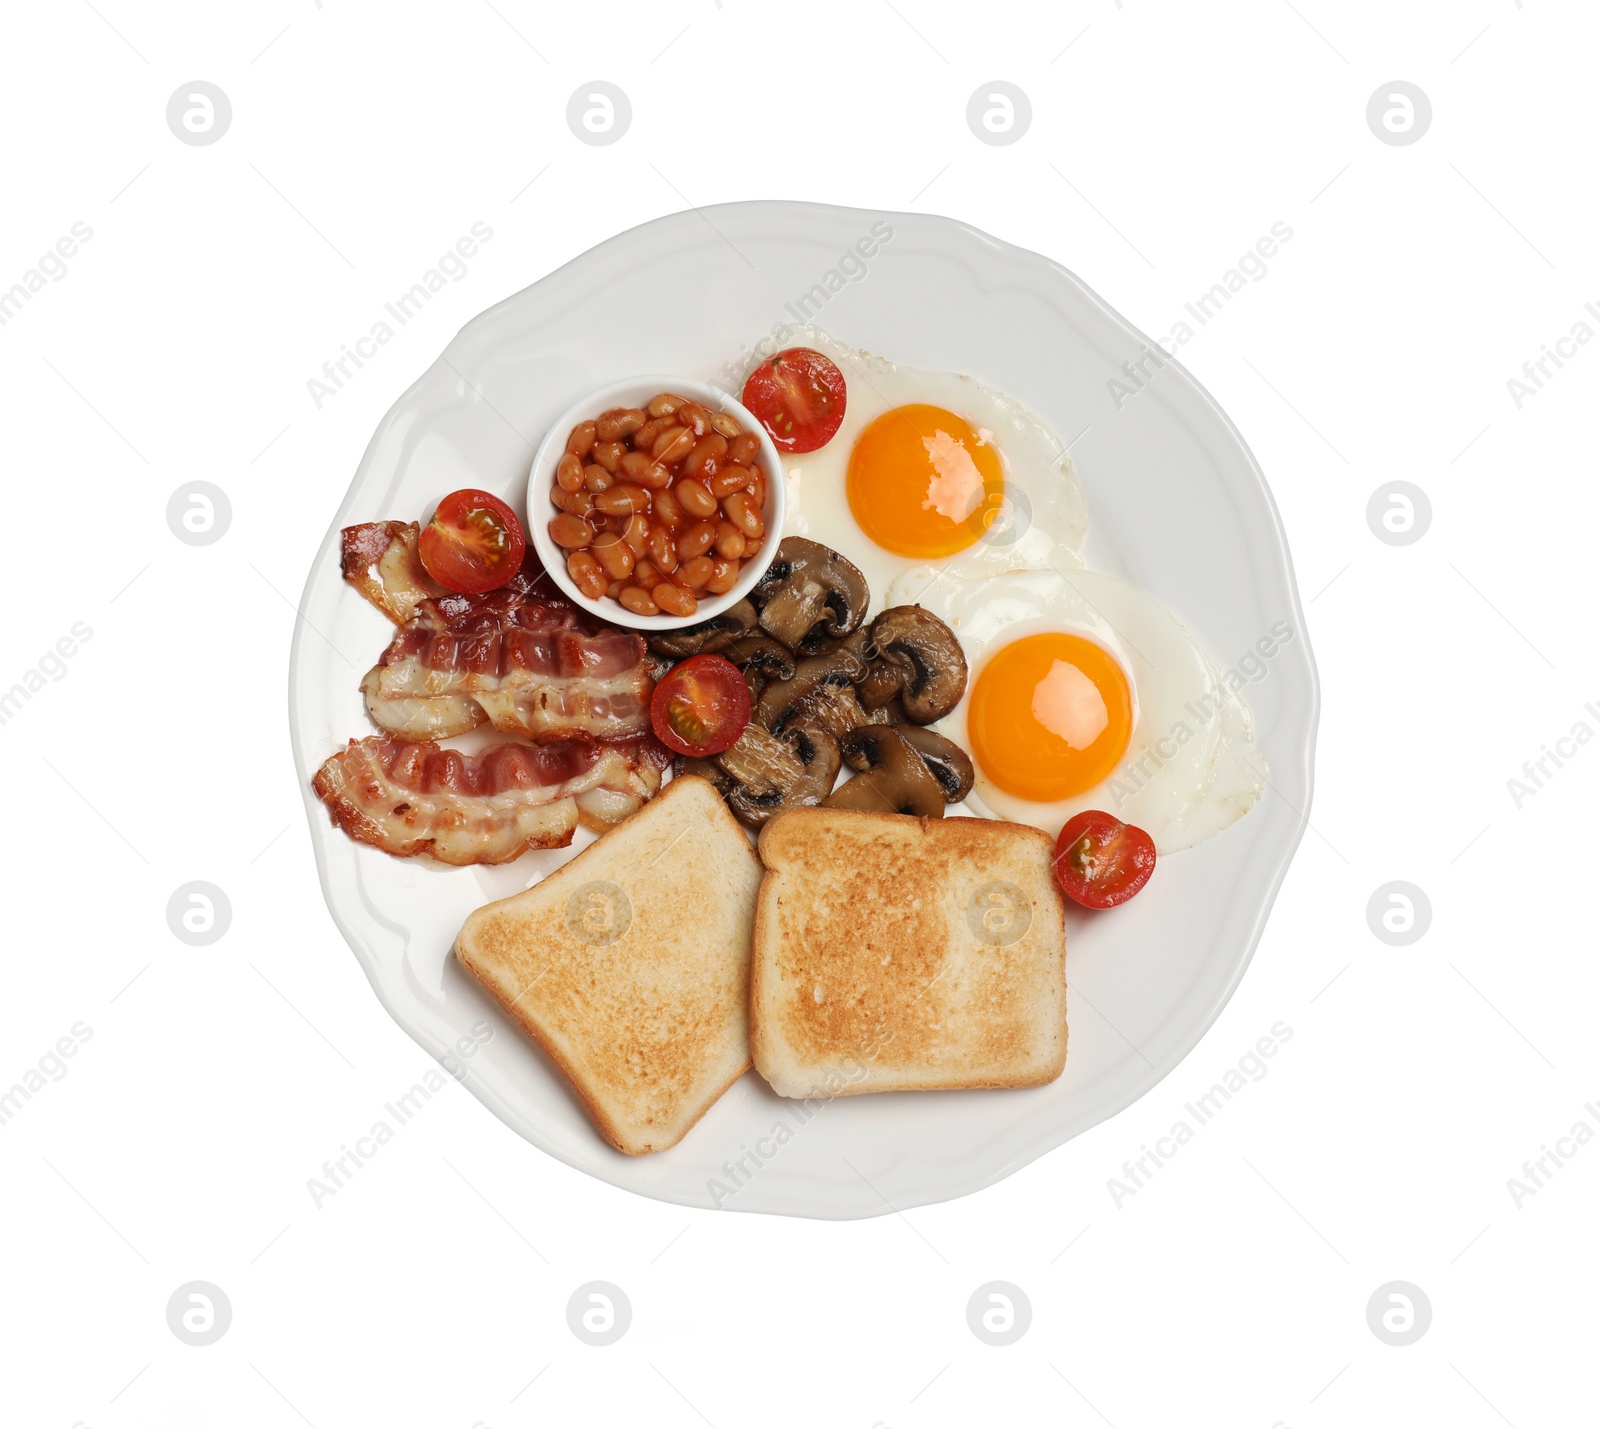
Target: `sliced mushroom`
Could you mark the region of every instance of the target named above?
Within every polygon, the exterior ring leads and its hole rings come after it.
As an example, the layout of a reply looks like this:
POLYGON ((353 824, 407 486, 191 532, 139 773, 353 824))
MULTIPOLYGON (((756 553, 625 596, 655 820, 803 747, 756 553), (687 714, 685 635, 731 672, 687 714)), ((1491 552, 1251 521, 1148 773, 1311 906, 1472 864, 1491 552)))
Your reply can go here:
POLYGON ((886 707, 897 699, 905 679, 905 672, 901 665, 884 660, 875 659, 870 662, 864 677, 858 686, 858 696, 863 709, 874 710, 886 707))
POLYGON ((855 565, 825 545, 799 537, 787 537, 780 545, 777 557, 752 592, 752 599, 759 608, 761 628, 790 649, 806 655, 815 652, 827 639, 848 636, 860 627, 868 606, 869 590, 865 577, 855 565))
POLYGON ((711 758, 697 758, 679 755, 674 759, 673 768, 675 777, 693 775, 707 780, 721 793, 725 795, 734 787, 734 780, 711 758))
POLYGON ((649 648, 656 653, 678 661, 698 654, 719 652, 757 627, 757 610, 749 599, 738 602, 721 614, 683 629, 651 635, 647 641, 649 648))
POLYGON ((758 828, 779 811, 820 804, 831 789, 839 771, 841 758, 838 742, 827 732, 799 724, 784 738, 773 735, 752 721, 735 744, 714 760, 734 786, 724 794, 733 813, 747 827, 758 828))
MULTIPOLYGON (((826 730, 839 739, 852 730, 869 725, 887 725, 889 721, 885 711, 866 712, 862 710, 852 686, 822 686, 798 705, 798 718, 806 723, 826 730)), ((792 715, 789 724, 797 717, 792 715)))
POLYGON ((897 693, 888 703, 871 712, 871 717, 875 720, 880 719, 887 723, 899 726, 911 726, 911 722, 906 712, 901 696, 897 693))
POLYGON ((741 669, 757 668, 771 680, 786 680, 792 678, 795 671, 795 662, 790 652, 777 641, 763 634, 753 633, 741 637, 723 650, 724 656, 741 669))
POLYGON ((770 637, 758 632, 742 636, 719 652, 742 671, 754 702, 770 683, 791 679, 795 672, 795 663, 789 651, 770 637))
POLYGON ((895 732, 915 750, 943 789, 946 803, 953 804, 962 801, 972 789, 974 778, 973 764, 966 752, 946 737, 930 729, 912 724, 902 724, 895 727, 895 732))
POLYGON ((946 791, 917 751, 894 726, 876 725, 854 729, 840 741, 841 753, 859 773, 824 800, 825 807, 870 810, 943 818, 946 791))
POLYGON ((833 713, 823 722, 836 736, 867 720, 851 688, 865 670, 866 632, 859 632, 833 644, 823 652, 801 660, 794 666, 792 677, 766 686, 756 705, 753 718, 774 734, 782 734, 792 723, 810 722, 826 708, 833 713))
POLYGON ((871 627, 871 638, 876 657, 871 675, 874 699, 882 693, 887 677, 883 670, 900 673, 900 697, 907 716, 914 724, 925 725, 951 712, 965 691, 968 671, 964 654, 952 631, 942 621, 917 605, 905 605, 886 609, 877 616, 871 627))

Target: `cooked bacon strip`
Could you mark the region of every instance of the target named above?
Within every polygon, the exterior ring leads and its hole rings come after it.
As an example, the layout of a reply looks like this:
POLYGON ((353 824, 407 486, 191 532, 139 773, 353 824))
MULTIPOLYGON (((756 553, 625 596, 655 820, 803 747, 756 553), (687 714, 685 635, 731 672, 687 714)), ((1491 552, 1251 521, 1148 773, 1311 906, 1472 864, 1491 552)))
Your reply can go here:
POLYGON ((642 636, 602 624, 555 592, 532 554, 508 586, 481 596, 450 594, 423 600, 361 684, 369 712, 380 729, 412 739, 434 739, 464 732, 488 719, 498 730, 523 734, 539 742, 631 739, 649 732, 648 704, 653 687, 642 636))
POLYGON ((428 743, 368 736, 327 759, 312 782, 335 823, 352 838, 402 858, 425 854, 451 865, 507 863, 529 849, 566 847, 580 821, 590 828, 606 827, 639 807, 657 791, 668 754, 652 739, 619 744, 496 745, 472 757, 428 743))
POLYGON ((388 521, 349 526, 341 532, 341 562, 344 579, 397 625, 405 625, 423 600, 445 594, 444 589, 428 575, 418 556, 419 524, 388 521))

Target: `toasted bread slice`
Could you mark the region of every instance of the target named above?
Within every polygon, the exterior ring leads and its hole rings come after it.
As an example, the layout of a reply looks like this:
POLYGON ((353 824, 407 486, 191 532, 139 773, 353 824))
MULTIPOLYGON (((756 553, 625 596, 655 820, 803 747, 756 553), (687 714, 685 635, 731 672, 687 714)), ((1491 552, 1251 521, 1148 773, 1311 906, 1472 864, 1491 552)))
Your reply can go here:
POLYGON ((767 823, 758 842, 765 873, 757 905, 751 975, 751 1040, 755 1066, 781 1096, 800 1098, 896 1090, 1021 1087, 1048 1083, 1063 1071, 1066 1048, 1064 904, 1052 870, 1053 842, 1045 832, 1017 824, 965 818, 925 819, 886 813, 816 808, 788 812, 767 823))
POLYGON ((455 954, 568 1078, 603 1136, 624 1154, 642 1154, 674 1146, 748 1066, 747 999, 751 925, 762 865, 713 785, 695 776, 672 780, 661 794, 539 884, 470 914, 455 942, 455 954))

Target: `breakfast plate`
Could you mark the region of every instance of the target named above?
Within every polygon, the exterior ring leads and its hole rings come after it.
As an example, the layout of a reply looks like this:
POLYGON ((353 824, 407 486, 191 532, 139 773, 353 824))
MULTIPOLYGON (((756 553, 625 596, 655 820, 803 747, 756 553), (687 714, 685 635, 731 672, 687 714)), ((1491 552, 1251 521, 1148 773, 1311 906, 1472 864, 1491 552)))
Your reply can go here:
MULTIPOLYGON (((290 661, 291 735, 324 895, 333 918, 392 1017, 501 1120, 547 1153, 602 1180, 674 1204, 831 1218, 864 1217, 961 1196, 993 1183, 1136 1101, 1179 1064, 1215 1019, 1243 975, 1308 817, 1318 696, 1315 671, 1282 528, 1262 474, 1230 421, 1189 375, 1058 264, 945 218, 760 201, 671 215, 613 238, 471 321, 379 424, 307 579, 290 661), (346 838, 312 789, 313 775, 369 720, 358 681, 393 632, 376 609, 352 597, 340 570, 341 531, 355 521, 416 521, 444 492, 473 487, 518 504, 547 434, 586 395, 644 372, 673 373, 736 393, 759 345, 821 328, 841 343, 934 373, 961 374, 1015 401, 1065 441, 1086 511, 1056 511, 1056 490, 1040 487, 1008 515, 1022 544, 1034 521, 1087 525, 1080 552, 1098 593, 1136 587, 1174 614, 1248 707, 1268 791, 1245 816, 1168 858, 1144 895, 1108 912, 1068 914, 1066 1071, 1047 1085, 786 1100, 753 1071, 738 1079, 682 1141, 650 1156, 625 1156, 600 1139, 570 1085, 450 952, 473 911, 537 883, 595 840, 580 829, 569 848, 542 848, 497 866, 447 867, 428 858, 395 858, 346 838)), ((1189 720, 1207 715, 1178 703, 1170 735, 1189 720)))

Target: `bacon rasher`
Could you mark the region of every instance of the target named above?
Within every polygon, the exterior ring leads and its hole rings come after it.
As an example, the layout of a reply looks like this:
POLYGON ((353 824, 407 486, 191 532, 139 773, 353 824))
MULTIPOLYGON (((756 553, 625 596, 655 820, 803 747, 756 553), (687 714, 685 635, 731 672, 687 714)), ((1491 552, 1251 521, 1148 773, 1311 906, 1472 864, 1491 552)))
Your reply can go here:
POLYGON ((423 600, 445 594, 444 589, 427 574, 418 555, 419 524, 389 521, 368 523, 345 528, 341 533, 341 562, 344 579, 397 625, 405 625, 423 600))
POLYGON ((312 783, 337 825, 354 839, 403 858, 424 854, 451 865, 507 863, 529 849, 566 847, 579 823, 600 831, 637 809, 659 789, 662 770, 671 756, 652 738, 613 744, 496 745, 470 757, 435 745, 376 736, 353 741, 323 764, 312 783))
POLYGON ((578 609, 553 587, 530 550, 523 568, 506 587, 483 595, 444 594, 419 598, 406 553, 413 529, 392 522, 345 531, 345 578, 385 613, 410 612, 378 663, 361 682, 369 713, 380 728, 409 739, 438 739, 465 732, 488 720, 500 731, 522 734, 540 743, 638 738, 649 731, 648 705, 653 685, 642 636, 610 627, 578 609))

